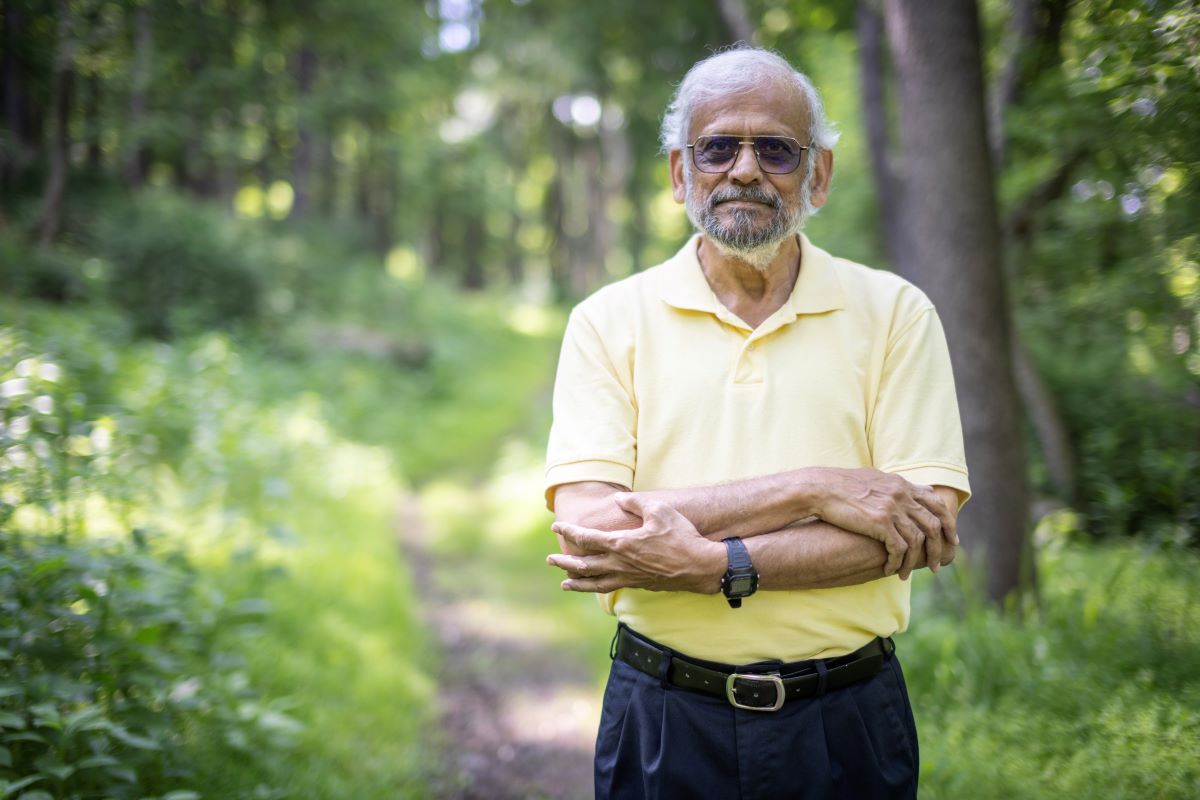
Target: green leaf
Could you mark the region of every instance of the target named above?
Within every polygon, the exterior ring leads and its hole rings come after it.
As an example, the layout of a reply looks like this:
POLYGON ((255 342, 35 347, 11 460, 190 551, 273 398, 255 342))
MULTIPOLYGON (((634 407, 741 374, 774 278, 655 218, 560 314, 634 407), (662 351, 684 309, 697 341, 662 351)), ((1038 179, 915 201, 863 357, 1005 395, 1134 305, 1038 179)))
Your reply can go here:
POLYGON ((35 791, 24 793, 19 796, 16 800, 54 800, 54 798, 51 794, 41 790, 35 790, 35 791))
POLYGON ((59 556, 55 558, 49 559, 38 564, 33 569, 31 573, 35 578, 45 574, 58 571, 67 564, 67 558, 64 556, 59 556))
POLYGON ((133 734, 122 727, 118 725, 113 725, 110 732, 112 736, 127 746, 143 750, 157 750, 161 749, 159 743, 151 739, 133 734))
POLYGON ((47 739, 37 733, 26 731, 15 733, 3 736, 5 742, 29 742, 45 744, 47 739))
POLYGON ((69 736, 77 732, 111 729, 111 723, 103 717, 104 711, 96 706, 88 706, 66 716, 64 732, 69 736))
POLYGON ((0 800, 11 797, 24 788, 44 779, 42 775, 34 775, 16 781, 11 783, 0 781, 0 800))
POLYGON ((162 796, 161 800, 200 800, 201 796, 198 792, 187 790, 174 790, 162 796))
POLYGON ((10 684, 0 684, 0 699, 11 697, 23 696, 25 692, 24 689, 16 685, 10 684))
POLYGON ((118 779, 131 784, 137 782, 137 773, 131 768, 123 766, 112 766, 107 769, 109 774, 118 779))
POLYGON ((272 607, 270 601, 262 598, 247 598, 236 603, 233 608, 233 614, 240 616, 264 616, 270 614, 272 607))
POLYGON ((13 764, 13 761, 10 749, 0 745, 0 767, 12 768, 13 764))
POLYGON ((7 728, 20 730, 27 727, 27 722, 22 716, 9 712, 0 712, 0 728, 7 728))
POLYGON ((81 759, 76 765, 77 769, 85 769, 103 767, 119 766, 120 762, 114 757, 105 754, 101 754, 81 759))

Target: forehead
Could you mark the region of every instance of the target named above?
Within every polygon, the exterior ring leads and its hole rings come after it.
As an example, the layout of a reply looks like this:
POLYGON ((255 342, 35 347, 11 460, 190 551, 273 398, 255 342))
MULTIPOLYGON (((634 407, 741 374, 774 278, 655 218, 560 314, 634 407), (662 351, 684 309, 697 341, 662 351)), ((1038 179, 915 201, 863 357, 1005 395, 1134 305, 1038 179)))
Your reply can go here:
POLYGON ((804 142, 807 138, 809 115, 805 99, 797 88, 782 81, 771 81, 755 88, 714 98, 696 106, 690 121, 689 140, 693 140, 696 136, 715 133, 753 134, 776 134, 792 136, 804 142))

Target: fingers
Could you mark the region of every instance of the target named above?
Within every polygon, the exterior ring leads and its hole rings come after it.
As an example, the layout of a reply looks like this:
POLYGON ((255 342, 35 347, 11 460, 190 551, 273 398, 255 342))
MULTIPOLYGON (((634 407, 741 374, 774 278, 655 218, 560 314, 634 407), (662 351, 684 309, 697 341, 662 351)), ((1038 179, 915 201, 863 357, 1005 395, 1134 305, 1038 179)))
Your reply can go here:
POLYGON ((943 550, 947 545, 944 538, 944 530, 938 517, 927 511, 921 506, 914 514, 917 524, 925 535, 925 546, 926 566, 936 573, 941 568, 941 559, 943 550))
POLYGON ((555 522, 552 526, 552 531, 561 536, 568 542, 583 551, 600 552, 611 550, 614 536, 610 533, 565 522, 555 522))
POLYGON ((565 580, 560 584, 563 591, 602 593, 610 592, 625 587, 623 583, 614 576, 604 576, 596 578, 573 578, 565 580))
POLYGON ((930 487, 921 487, 925 490, 917 494, 917 499, 927 510, 938 518, 945 541, 954 546, 959 544, 955 515, 946 506, 942 498, 930 487))
POLYGON ((905 539, 908 546, 899 573, 900 580, 907 580, 913 570, 918 566, 924 547, 925 536, 919 527, 906 518, 902 518, 897 525, 905 539))
POLYGON ((908 548, 906 543, 899 533, 893 530, 891 535, 886 538, 883 543, 887 551, 887 559, 884 569, 884 575, 889 576, 898 572, 902 565, 904 556, 908 548))
POLYGON ((564 554, 551 554, 546 558, 547 564, 557 567, 567 572, 570 578, 583 578, 594 577, 608 574, 614 571, 616 567, 615 559, 606 555, 580 556, 564 554))

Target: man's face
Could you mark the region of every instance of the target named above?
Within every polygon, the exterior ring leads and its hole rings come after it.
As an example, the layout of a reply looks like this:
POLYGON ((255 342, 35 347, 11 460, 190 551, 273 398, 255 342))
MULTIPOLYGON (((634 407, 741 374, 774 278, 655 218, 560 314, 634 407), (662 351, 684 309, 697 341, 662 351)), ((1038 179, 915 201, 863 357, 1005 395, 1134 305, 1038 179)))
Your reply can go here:
MULTIPOLYGON (((729 169, 722 173, 704 173, 695 168, 690 151, 676 151, 671 154, 672 176, 676 200, 684 203, 691 223, 724 249, 737 254, 775 254, 780 243, 800 230, 809 214, 824 203, 831 161, 824 152, 815 164, 810 152, 804 152, 801 164, 793 173, 775 174, 762 172, 751 146, 743 145, 729 169)), ((809 123, 804 101, 795 89, 780 82, 735 95, 719 98, 698 107, 693 114, 688 139, 692 143, 699 136, 716 134, 789 136, 807 146, 809 123)))

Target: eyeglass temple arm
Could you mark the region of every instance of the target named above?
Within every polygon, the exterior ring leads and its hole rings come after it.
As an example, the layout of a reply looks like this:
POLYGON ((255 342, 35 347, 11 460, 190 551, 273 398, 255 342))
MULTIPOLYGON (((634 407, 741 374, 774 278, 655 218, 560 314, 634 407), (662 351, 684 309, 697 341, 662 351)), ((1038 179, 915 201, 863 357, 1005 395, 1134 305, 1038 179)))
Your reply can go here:
MULTIPOLYGON (((752 146, 755 144, 755 140, 751 139, 752 140, 738 140, 739 146, 743 144, 751 144, 752 146)), ((797 143, 797 147, 802 151, 806 151, 812 148, 809 146, 804 146, 797 143)), ((688 149, 694 149, 697 143, 691 143, 684 146, 688 149)))

